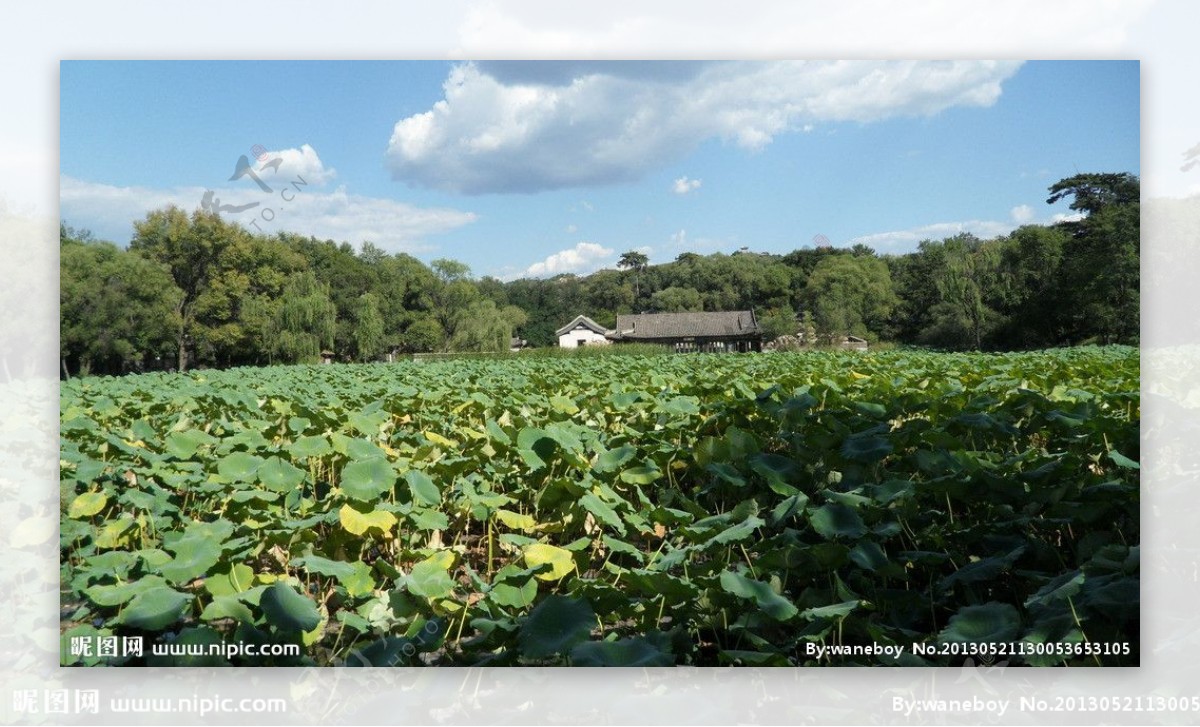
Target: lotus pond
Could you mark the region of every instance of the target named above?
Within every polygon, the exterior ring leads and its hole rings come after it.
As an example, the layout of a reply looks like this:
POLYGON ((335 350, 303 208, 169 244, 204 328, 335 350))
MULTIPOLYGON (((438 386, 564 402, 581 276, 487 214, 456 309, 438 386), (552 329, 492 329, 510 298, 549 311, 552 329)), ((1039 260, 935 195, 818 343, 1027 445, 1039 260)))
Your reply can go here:
POLYGON ((63 664, 466 665, 958 665, 980 644, 1069 645, 995 657, 1029 665, 1137 665, 1139 657, 1139 358, 1136 348, 1092 347, 995 355, 908 351, 478 359, 396 364, 279 367, 71 380, 61 388, 61 579, 63 664), (298 644, 300 655, 152 654, 150 644, 220 644, 298 644), (71 653, 70 638, 143 637, 143 654, 71 653))

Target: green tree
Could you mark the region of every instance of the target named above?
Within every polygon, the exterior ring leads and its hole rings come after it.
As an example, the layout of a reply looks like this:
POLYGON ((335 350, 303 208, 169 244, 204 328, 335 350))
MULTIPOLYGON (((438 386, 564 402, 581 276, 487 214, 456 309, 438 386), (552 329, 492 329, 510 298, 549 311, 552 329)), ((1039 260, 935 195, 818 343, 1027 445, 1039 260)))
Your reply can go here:
POLYGON ((527 321, 519 329, 517 335, 528 340, 534 346, 543 347, 557 344, 556 330, 579 314, 585 313, 593 317, 600 315, 592 304, 585 300, 585 290, 582 280, 573 275, 564 274, 548 279, 521 279, 508 283, 505 287, 508 302, 521 308, 527 314, 527 321))
POLYGON ((1085 173, 1075 175, 1058 181, 1049 188, 1050 195, 1047 200, 1047 204, 1053 204, 1068 197, 1072 198, 1070 209, 1090 214, 1111 206, 1128 206, 1140 204, 1140 182, 1138 177, 1130 173, 1085 173))
POLYGON ((261 235, 235 234, 218 256, 208 288, 196 299, 192 332, 196 361, 218 366, 260 364, 270 359, 268 340, 269 323, 278 311, 284 287, 291 275, 308 267, 304 256, 278 239, 261 235))
POLYGON ((699 311, 703 310, 703 301, 699 292, 693 289, 672 286, 656 292, 651 296, 651 305, 654 310, 664 312, 699 311))
POLYGON ((480 299, 472 303, 460 313, 461 317, 449 342, 449 348, 454 351, 467 352, 500 352, 509 350, 510 344, 514 329, 524 323, 526 319, 524 312, 515 306, 497 307, 494 301, 487 299, 480 299))
POLYGON ((329 295, 337 311, 337 322, 332 347, 339 352, 349 352, 355 349, 354 334, 355 313, 361 294, 374 291, 378 281, 373 265, 383 252, 371 245, 360 252, 347 242, 338 242, 294 235, 290 233, 282 233, 278 236, 289 243, 308 260, 308 266, 315 274, 318 280, 329 286, 329 295))
MULTIPOLYGON (((586 309, 588 315, 600 325, 611 326, 615 324, 616 315, 633 311, 634 299, 634 291, 624 279, 622 274, 612 270, 600 270, 588 277, 583 283, 586 309)), ((557 324, 561 326, 580 313, 574 313, 557 324)))
POLYGON ((482 297, 479 288, 471 278, 470 268, 461 262, 448 259, 437 259, 431 262, 431 267, 437 279, 433 292, 433 306, 431 311, 445 334, 445 341, 448 346, 455 340, 458 327, 469 321, 464 314, 482 297))
POLYGON ((817 338, 817 332, 815 322, 811 311, 805 310, 801 316, 800 331, 804 345, 811 346, 815 345, 817 338))
POLYGON ((836 337, 851 334, 872 338, 886 327, 888 318, 897 303, 887 265, 881 259, 865 256, 836 255, 823 257, 809 276, 805 290, 809 310, 813 312, 814 321, 819 337, 836 337))
POLYGON ((131 250, 166 266, 181 293, 175 313, 177 324, 176 344, 178 369, 183 372, 188 366, 188 342, 195 323, 195 309, 198 299, 208 290, 221 253, 234 239, 248 234, 238 226, 225 222, 216 214, 197 210, 190 216, 175 206, 150 212, 145 219, 135 224, 135 233, 130 245, 131 250))
POLYGON ((440 285, 435 295, 436 305, 432 312, 449 339, 453 339, 459 326, 468 320, 464 315, 481 297, 476 287, 471 281, 463 279, 457 279, 440 285))
POLYGON ((358 360, 367 361, 375 359, 382 353, 384 345, 384 323, 379 308, 377 295, 371 293, 366 293, 359 297, 359 303, 355 312, 354 329, 354 338, 358 360))
POLYGON ((1071 196, 1070 208, 1084 215, 1082 219, 1061 223, 1072 237, 1064 254, 1063 281, 1072 293, 1073 331, 1076 338, 1097 338, 1104 342, 1137 342, 1139 333, 1140 231, 1140 183, 1137 176, 1127 173, 1093 173, 1076 175, 1059 181, 1049 188, 1048 204, 1071 196))
POLYGON ((763 331, 764 340, 770 341, 785 335, 795 335, 800 327, 797 322, 795 312, 789 308, 769 310, 757 318, 763 331))
POLYGON ((282 301, 270 330, 271 351, 285 363, 314 363, 318 361, 321 351, 333 345, 336 328, 337 309, 330 297, 328 284, 319 282, 312 271, 292 275, 283 291, 282 301))
POLYGON ((986 298, 996 282, 1000 258, 998 245, 985 243, 967 232, 948 239, 944 243, 944 265, 936 284, 942 300, 964 323, 972 346, 978 351, 982 346, 985 330, 996 322, 997 314, 987 305, 986 298))
POLYGON ((145 364, 150 359, 170 351, 178 328, 177 313, 180 293, 165 266, 120 249, 108 242, 84 242, 65 236, 60 239, 60 357, 64 375, 69 376, 72 369, 83 375, 94 373, 118 374, 145 364))
POLYGON ((617 267, 623 270, 632 270, 634 274, 634 294, 635 300, 640 297, 640 279, 641 273, 648 267, 649 259, 647 255, 639 251, 631 250, 622 254, 617 263, 617 267))
MULTIPOLYGON (((377 295, 379 308, 383 321, 385 349, 398 348, 412 351, 405 337, 405 331, 418 319, 429 317, 436 304, 435 295, 440 283, 432 270, 410 255, 400 253, 382 258, 371 266, 374 277, 373 292, 377 295)), ((435 345, 440 345, 441 337, 440 331, 435 345)))
POLYGON ((464 263, 450 259, 441 258, 431 261, 431 267, 434 272, 443 282, 448 283, 461 280, 466 280, 470 278, 470 268, 464 263))
POLYGON ((1004 348, 1028 348, 1054 346, 1064 341, 1069 333, 1070 293, 1063 284, 1062 271, 1065 252, 1071 237, 1064 228, 1035 225, 1025 225, 1012 232, 1001 242, 999 269, 1000 288, 999 309, 1006 319, 1004 328, 997 332, 997 345, 1004 348))
POLYGON ((426 315, 418 318, 409 325, 402 336, 401 346, 405 351, 421 353, 431 352, 442 348, 445 337, 445 331, 434 317, 426 315))
POLYGON ((919 243, 917 250, 911 253, 884 258, 889 268, 898 302, 889 323, 890 333, 896 340, 914 342, 920 340, 923 334, 932 324, 933 309, 942 301, 935 282, 944 267, 944 247, 941 241, 924 240, 919 243))

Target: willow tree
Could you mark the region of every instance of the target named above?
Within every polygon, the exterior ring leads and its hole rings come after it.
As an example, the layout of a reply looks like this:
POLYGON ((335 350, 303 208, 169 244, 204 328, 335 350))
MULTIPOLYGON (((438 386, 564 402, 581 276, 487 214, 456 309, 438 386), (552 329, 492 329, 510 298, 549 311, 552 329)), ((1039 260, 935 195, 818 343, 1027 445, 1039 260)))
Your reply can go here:
POLYGON ((270 340, 267 347, 282 361, 289 363, 314 363, 319 360, 323 348, 332 347, 336 331, 336 307, 331 298, 329 286, 319 281, 310 270, 291 276, 283 291, 279 305, 269 330, 270 340))
POLYGON ((943 302, 947 303, 958 315, 974 348, 978 351, 982 346, 984 332, 994 321, 996 314, 985 302, 990 288, 995 286, 1000 260, 1000 248, 998 244, 982 242, 967 232, 945 240, 943 247, 945 252, 943 272, 935 282, 943 302))
POLYGON ((355 310, 355 319, 353 332, 358 358, 363 361, 370 360, 376 357, 382 352, 384 343, 384 321, 379 309, 378 298, 374 293, 365 293, 359 297, 355 310))
POLYGON ((450 350, 461 352, 500 352, 509 350, 514 329, 525 323, 528 317, 520 308, 513 306, 497 307, 493 301, 485 299, 473 303, 461 313, 454 332, 448 343, 450 350))

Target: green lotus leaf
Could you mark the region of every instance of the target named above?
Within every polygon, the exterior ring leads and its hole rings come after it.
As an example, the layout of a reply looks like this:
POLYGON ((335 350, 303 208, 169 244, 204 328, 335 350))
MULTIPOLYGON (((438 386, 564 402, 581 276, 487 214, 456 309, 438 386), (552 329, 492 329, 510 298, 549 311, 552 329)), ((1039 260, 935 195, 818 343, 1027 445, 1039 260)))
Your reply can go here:
POLYGON ((321 617, 316 604, 313 600, 302 595, 284 581, 279 579, 261 593, 260 606, 269 623, 282 631, 289 632, 310 632, 321 623, 321 617))
POLYGON ((523 656, 536 659, 567 652, 575 645, 586 639, 596 624, 596 616, 591 607, 585 600, 556 595, 549 596, 536 606, 521 624, 517 640, 523 656))

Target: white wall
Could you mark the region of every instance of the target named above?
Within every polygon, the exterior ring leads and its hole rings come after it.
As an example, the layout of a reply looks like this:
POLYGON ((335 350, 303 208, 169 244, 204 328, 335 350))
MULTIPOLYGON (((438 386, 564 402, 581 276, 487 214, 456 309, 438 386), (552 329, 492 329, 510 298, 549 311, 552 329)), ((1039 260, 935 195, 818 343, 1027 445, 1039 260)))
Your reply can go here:
POLYGON ((580 325, 571 331, 559 336, 559 346, 563 348, 574 348, 579 346, 582 340, 584 345, 605 345, 611 342, 602 335, 582 325, 580 325))

